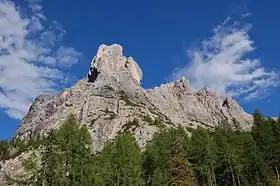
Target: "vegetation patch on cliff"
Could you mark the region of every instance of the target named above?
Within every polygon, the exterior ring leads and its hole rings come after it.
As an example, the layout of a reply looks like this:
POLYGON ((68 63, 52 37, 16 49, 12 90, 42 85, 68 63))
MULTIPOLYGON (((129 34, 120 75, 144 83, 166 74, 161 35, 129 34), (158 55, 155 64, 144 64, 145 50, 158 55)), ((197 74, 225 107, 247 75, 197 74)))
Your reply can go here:
POLYGON ((109 120, 112 120, 116 118, 116 114, 112 111, 111 111, 107 108, 104 110, 100 110, 106 114, 104 115, 108 115, 109 117, 103 119, 109 120))
POLYGON ((132 131, 136 131, 134 130, 140 126, 139 124, 139 120, 135 118, 131 121, 129 121, 122 126, 122 130, 126 132, 130 130, 131 129, 132 131))

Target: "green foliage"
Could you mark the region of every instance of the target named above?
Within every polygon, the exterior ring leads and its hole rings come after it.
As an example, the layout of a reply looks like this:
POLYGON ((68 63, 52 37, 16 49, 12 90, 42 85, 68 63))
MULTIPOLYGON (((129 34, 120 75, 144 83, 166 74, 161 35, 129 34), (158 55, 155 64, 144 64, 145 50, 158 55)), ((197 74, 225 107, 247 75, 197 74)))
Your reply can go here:
POLYGON ((173 139, 171 149, 171 156, 169 162, 168 161, 169 167, 169 172, 170 176, 169 185, 173 185, 175 186, 179 185, 194 186, 198 185, 196 178, 195 172, 193 170, 192 164, 190 164, 186 157, 185 151, 184 150, 182 141, 179 136, 173 136, 173 139))
POLYGON ((147 115, 143 115, 142 118, 143 121, 149 123, 147 124, 153 123, 153 119, 149 116, 147 115))
POLYGON ((3 140, 4 141, 0 141, 0 160, 7 160, 12 159, 27 151, 31 149, 35 149, 39 148, 39 146, 43 144, 43 139, 38 135, 39 136, 34 136, 32 137, 28 140, 21 140, 18 138, 14 138, 9 141, 3 140))
POLYGON ((180 137, 186 137, 185 133, 182 128, 176 129, 164 130, 161 132, 155 134, 153 140, 147 145, 147 149, 143 154, 143 175, 146 185, 166 185, 175 183, 174 178, 176 179, 176 174, 184 174, 184 180, 177 180, 179 182, 184 182, 188 179, 192 179, 192 173, 188 174, 188 171, 192 172, 191 167, 189 167, 188 161, 184 157, 185 152, 183 149, 183 144, 182 139, 177 139, 180 137))
POLYGON ((0 161, 3 160, 5 160, 9 158, 10 152, 10 146, 8 142, 9 141, 3 141, 5 140, 1 141, 0 142, 0 161))
POLYGON ((91 143, 91 137, 84 125, 80 127, 74 115, 70 115, 57 132, 49 135, 50 139, 47 141, 51 142, 46 149, 43 160, 43 169, 45 173, 44 177, 51 186, 54 181, 54 177, 58 180, 54 182, 60 185, 86 185, 90 183, 92 179, 91 168, 91 143))
POLYGON ((103 151, 98 155, 96 156, 95 161, 97 173, 96 174, 100 176, 95 180, 96 185, 125 185, 130 186, 128 185, 133 185, 137 186, 142 185, 141 170, 142 169, 141 164, 141 154, 140 149, 136 143, 134 137, 129 133, 125 132, 120 135, 113 141, 106 144, 103 151))
POLYGON ((154 125, 158 127, 164 128, 164 124, 163 124, 162 120, 158 119, 160 118, 155 118, 155 120, 151 123, 150 124, 150 125, 154 125))
POLYGON ((41 168, 37 172, 38 177, 35 182, 40 185, 42 184, 47 185, 92 185, 93 174, 91 168, 92 164, 91 159, 91 152, 92 146, 91 137, 86 127, 78 124, 75 116, 71 114, 62 124, 58 130, 51 130, 44 141, 44 147, 41 153, 42 156, 41 161, 41 168))
POLYGON ((213 136, 211 136, 210 132, 202 128, 198 127, 198 129, 193 131, 190 139, 186 139, 185 142, 185 147, 189 161, 193 163, 195 165, 195 169, 200 182, 209 185, 215 185, 216 183, 216 176, 214 172, 215 166, 217 164, 216 160, 217 158, 215 152, 217 152, 216 147, 217 149, 216 144, 214 141, 213 136))
MULTIPOLYGON (((269 168, 265 169, 269 172, 273 171, 271 172, 275 173, 273 175, 279 182, 280 178, 279 174, 280 162, 280 130, 280 129, 279 117, 277 121, 276 121, 270 118, 266 119, 264 118, 258 110, 257 109, 254 113, 254 124, 252 128, 252 135, 256 143, 258 148, 260 151, 261 158, 268 164, 269 168)), ((273 180, 272 176, 269 180, 273 180)))
POLYGON ((225 123, 223 123, 212 131, 207 130, 200 128, 192 131, 192 137, 186 141, 187 156, 189 160, 194 166, 201 185, 273 185, 275 176, 271 170, 269 162, 265 158, 269 151, 270 155, 275 149, 269 143, 272 134, 270 132, 275 131, 270 129, 276 123, 271 120, 265 120, 263 116, 258 112, 254 114, 254 124, 252 132, 244 132, 236 128, 238 130, 233 130, 230 126, 225 123))
POLYGON ((67 179, 66 175, 64 171, 64 167, 65 165, 63 161, 64 158, 62 152, 61 145, 58 139, 57 135, 57 131, 51 130, 48 135, 45 141, 44 149, 42 153, 42 160, 41 179, 44 184, 49 185, 64 185, 67 179))
POLYGON ((162 120, 158 117, 157 117, 153 120, 150 116, 146 115, 144 115, 141 117, 143 121, 147 123, 147 124, 151 126, 153 125, 159 127, 160 129, 165 128, 165 125, 164 125, 162 120))
POLYGON ((173 129, 164 131, 155 135, 152 141, 147 145, 147 149, 144 153, 143 158, 143 177, 147 185, 180 185, 197 184, 196 180, 197 178, 199 185, 273 185, 277 182, 279 183, 280 137, 280 119, 276 121, 270 118, 266 119, 257 111, 254 115, 254 125, 251 132, 241 131, 237 124, 233 129, 227 123, 222 123, 213 130, 207 130, 199 127, 196 129, 191 130, 191 138, 179 129, 173 129), (186 153, 182 154, 182 144, 186 153))
POLYGON ((131 121, 129 121, 122 126, 123 131, 127 132, 128 131, 131 129, 133 132, 138 126, 139 128, 139 120, 135 118, 131 121))
POLYGON ((25 170, 29 172, 31 172, 37 169, 38 167, 38 158, 34 152, 26 159, 25 158, 22 164, 25 170))

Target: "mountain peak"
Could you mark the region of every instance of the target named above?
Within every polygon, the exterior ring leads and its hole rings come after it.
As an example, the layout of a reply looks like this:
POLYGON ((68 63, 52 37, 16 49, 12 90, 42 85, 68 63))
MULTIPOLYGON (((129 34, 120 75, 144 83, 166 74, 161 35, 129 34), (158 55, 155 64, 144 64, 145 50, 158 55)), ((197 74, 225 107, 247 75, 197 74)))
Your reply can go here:
POLYGON ((91 63, 91 67, 96 67, 97 71, 108 76, 111 76, 115 78, 118 82, 127 83, 131 83, 135 85, 140 86, 143 75, 141 69, 135 60, 131 57, 127 57, 123 55, 123 48, 122 46, 118 44, 114 44, 110 45, 101 44, 98 49, 97 53, 96 54, 93 58, 91 63))

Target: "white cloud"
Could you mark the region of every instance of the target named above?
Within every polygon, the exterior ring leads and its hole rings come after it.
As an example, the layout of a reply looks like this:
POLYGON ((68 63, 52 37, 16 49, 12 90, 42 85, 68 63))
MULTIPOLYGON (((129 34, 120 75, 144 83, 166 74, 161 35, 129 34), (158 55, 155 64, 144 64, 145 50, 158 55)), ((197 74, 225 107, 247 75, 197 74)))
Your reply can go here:
POLYGON ((267 70, 263 67, 258 59, 246 58, 247 54, 256 49, 252 46, 254 42, 249 36, 248 32, 251 27, 249 24, 243 26, 238 22, 229 23, 233 20, 227 18, 222 24, 213 29, 214 34, 209 40, 204 40, 199 48, 191 49, 187 51, 190 61, 186 66, 174 70, 172 78, 177 78, 184 76, 189 79, 191 87, 196 90, 206 87, 216 91, 220 95, 230 94, 234 96, 241 96, 246 100, 259 99, 268 96, 271 89, 279 86, 279 74, 276 72, 267 70))
POLYGON ((58 66, 62 66, 64 67, 71 66, 76 63, 78 62, 79 57, 81 54, 77 52, 74 48, 72 48, 61 46, 57 51, 56 53, 57 63, 58 66))
POLYGON ((22 118, 27 111, 34 98, 40 94, 57 92, 58 82, 63 82, 68 79, 67 75, 63 71, 62 67, 69 67, 78 62, 81 53, 76 51, 74 48, 66 46, 57 47, 57 42, 61 40, 65 33, 60 24, 54 21, 48 25, 47 20, 43 14, 42 7, 37 0, 28 0, 29 4, 30 12, 25 13, 11 1, 5 0, 0 0, 0 87, 0 106, 11 118, 18 119, 22 118))

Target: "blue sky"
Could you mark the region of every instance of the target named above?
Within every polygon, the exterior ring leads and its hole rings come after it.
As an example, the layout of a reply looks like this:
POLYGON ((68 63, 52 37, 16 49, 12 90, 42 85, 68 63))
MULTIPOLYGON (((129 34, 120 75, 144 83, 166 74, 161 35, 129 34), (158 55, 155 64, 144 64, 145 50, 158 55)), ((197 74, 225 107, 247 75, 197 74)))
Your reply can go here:
POLYGON ((278 41, 280 41, 280 25, 276 20, 280 20, 279 1, 255 1, 251 0, 229 1, 220 0, 212 1, 199 0, 193 1, 180 0, 176 1, 127 1, 105 1, 85 0, 81 1, 69 0, 54 1, 32 0, 0 0, 0 57, 0 139, 6 139, 14 135, 22 117, 27 111, 34 98, 40 94, 45 93, 53 94, 72 85, 76 81, 86 76, 89 65, 100 44, 108 44, 118 43, 122 45, 126 56, 132 56, 139 64, 144 74, 142 87, 150 88, 185 75, 190 81, 192 88, 197 89, 207 86, 221 94, 232 94, 247 112, 251 113, 254 109, 259 108, 266 116, 277 116, 279 112, 279 87, 278 74, 280 70, 278 41))

